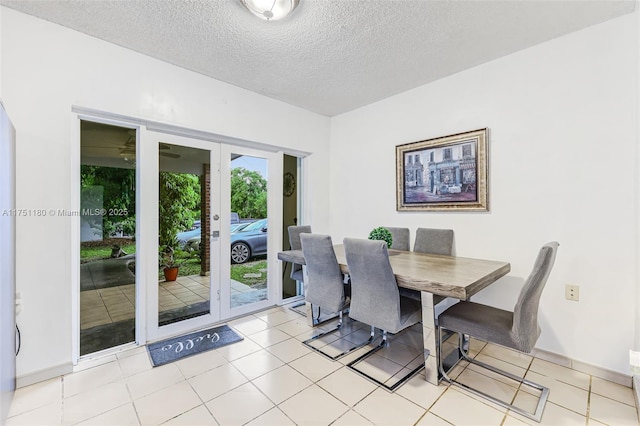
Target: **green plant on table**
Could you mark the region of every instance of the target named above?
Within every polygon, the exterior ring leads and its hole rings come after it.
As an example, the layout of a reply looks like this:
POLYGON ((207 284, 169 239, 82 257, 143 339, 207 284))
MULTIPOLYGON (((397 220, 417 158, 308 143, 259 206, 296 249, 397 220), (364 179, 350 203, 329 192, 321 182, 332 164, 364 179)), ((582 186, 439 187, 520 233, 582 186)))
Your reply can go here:
POLYGON ((381 240, 386 242, 389 249, 392 245, 392 234, 387 228, 383 227, 378 227, 373 229, 369 235, 368 239, 373 240, 381 240))

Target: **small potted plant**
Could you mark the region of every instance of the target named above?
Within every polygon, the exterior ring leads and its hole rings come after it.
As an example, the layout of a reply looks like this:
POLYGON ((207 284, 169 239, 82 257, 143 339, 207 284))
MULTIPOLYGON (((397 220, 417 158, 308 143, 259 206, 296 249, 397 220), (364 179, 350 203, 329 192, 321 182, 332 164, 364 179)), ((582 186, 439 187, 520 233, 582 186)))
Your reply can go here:
POLYGON ((161 246, 160 249, 159 258, 160 266, 163 270, 164 275, 166 281, 175 281, 177 278, 179 270, 181 263, 176 261, 176 254, 173 246, 161 246))
POLYGON ((382 240, 386 242, 389 249, 392 245, 392 234, 387 228, 383 227, 378 227, 373 229, 369 235, 368 239, 373 240, 382 240))

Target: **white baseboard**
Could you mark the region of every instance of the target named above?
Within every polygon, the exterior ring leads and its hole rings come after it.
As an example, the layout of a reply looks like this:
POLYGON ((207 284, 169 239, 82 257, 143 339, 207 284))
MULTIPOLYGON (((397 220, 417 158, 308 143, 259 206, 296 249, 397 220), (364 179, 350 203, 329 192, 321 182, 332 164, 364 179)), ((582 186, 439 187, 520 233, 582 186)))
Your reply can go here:
POLYGON ((16 378, 16 387, 19 388, 61 376, 73 372, 73 364, 71 363, 51 367, 46 369, 20 376, 16 378))
POLYGON ((565 356, 539 349, 534 348, 532 355, 543 360, 567 367, 587 374, 631 388, 632 386, 632 376, 621 373, 583 362, 574 360, 565 356))

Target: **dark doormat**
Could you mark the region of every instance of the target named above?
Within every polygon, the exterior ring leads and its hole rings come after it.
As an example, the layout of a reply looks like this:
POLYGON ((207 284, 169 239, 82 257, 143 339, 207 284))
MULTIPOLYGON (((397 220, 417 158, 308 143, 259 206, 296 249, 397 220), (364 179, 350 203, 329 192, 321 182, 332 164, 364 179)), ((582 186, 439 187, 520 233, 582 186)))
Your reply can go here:
POLYGON ((160 312, 159 317, 159 326, 162 326, 199 316, 208 314, 210 311, 210 301, 205 301, 192 304, 184 307, 176 308, 171 310, 160 312))
POLYGON ((80 331, 80 354, 81 356, 96 352, 128 343, 135 342, 135 319, 131 319, 105 324, 86 329, 80 331))
POLYGON ((147 345, 148 352, 152 361, 153 367, 158 366, 184 358, 193 355, 228 345, 243 340, 243 338, 227 325, 196 332, 147 345))

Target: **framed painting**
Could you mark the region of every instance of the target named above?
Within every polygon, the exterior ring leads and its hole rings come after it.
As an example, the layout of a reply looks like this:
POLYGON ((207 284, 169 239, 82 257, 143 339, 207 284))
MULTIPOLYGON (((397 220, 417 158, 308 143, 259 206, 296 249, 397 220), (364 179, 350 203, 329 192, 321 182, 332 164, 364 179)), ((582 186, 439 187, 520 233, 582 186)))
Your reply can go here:
POLYGON ((400 145, 396 146, 397 186, 397 211, 488 211, 488 155, 487 151, 488 137, 488 128, 400 145))

